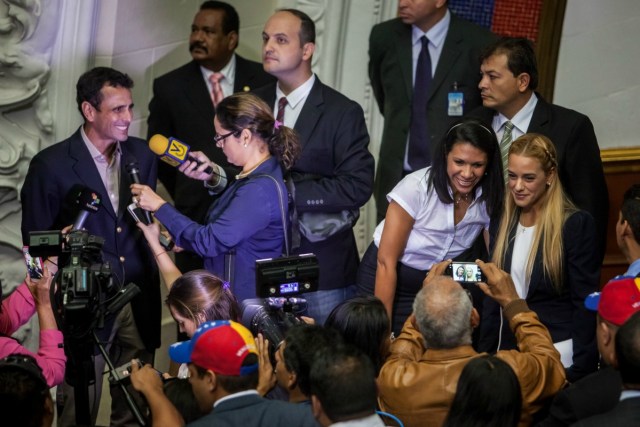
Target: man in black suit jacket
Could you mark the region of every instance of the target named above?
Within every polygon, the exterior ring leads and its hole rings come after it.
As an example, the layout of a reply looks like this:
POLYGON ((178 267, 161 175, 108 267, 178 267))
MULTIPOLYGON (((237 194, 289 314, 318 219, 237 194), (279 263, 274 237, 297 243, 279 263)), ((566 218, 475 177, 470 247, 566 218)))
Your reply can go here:
MULTIPOLYGON (((222 73, 225 77, 219 82, 224 96, 241 91, 248 91, 274 81, 273 77, 265 73, 260 63, 247 60, 234 53, 238 44, 239 32, 239 18, 235 9, 227 3, 216 1, 205 1, 195 16, 191 29, 189 48, 194 60, 156 79, 153 85, 153 97, 149 105, 148 137, 158 134, 175 137, 189 145, 192 151, 203 151, 212 161, 225 168, 233 168, 227 161, 223 153, 213 142, 215 131, 213 124, 215 109, 212 98, 212 84, 208 79, 213 73, 222 73)), ((159 161, 159 178, 174 200, 176 208, 197 222, 202 222, 213 199, 201 182, 191 179, 180 173, 174 167, 159 161)), ((178 266, 183 272, 202 267, 202 260, 192 253, 180 253, 175 255, 178 266)))
MULTIPOLYGON (((129 187, 133 182, 126 168, 129 163, 137 161, 140 181, 154 188, 157 178, 156 158, 143 140, 127 136, 132 117, 131 78, 111 68, 97 67, 82 75, 77 84, 78 107, 84 119, 84 125, 69 138, 45 149, 33 157, 21 192, 22 210, 22 233, 24 244, 29 245, 29 231, 60 229, 73 223, 78 214, 77 207, 65 202, 65 197, 79 186, 84 186, 102 195, 102 202, 97 212, 88 215, 84 225, 89 234, 105 238, 102 250, 104 262, 110 264, 114 282, 119 288, 134 282, 142 292, 120 311, 115 319, 107 319, 106 328, 96 330, 101 340, 105 342, 114 365, 119 366, 137 357, 148 363, 152 361, 154 349, 160 345, 160 321, 161 305, 158 273, 154 259, 141 232, 126 210, 132 199, 129 187)), ((112 422, 116 425, 137 425, 123 395, 118 387, 112 387, 112 422)), ((92 409, 93 423, 97 414, 105 363, 102 356, 95 356, 96 377, 95 398, 89 401, 98 403, 92 409)), ((65 408, 60 418, 63 425, 75 424, 74 399, 72 394, 65 399, 65 408)), ((66 352, 69 352, 69 337, 64 326, 66 352)), ((66 383, 65 393, 73 391, 66 383)), ((91 341, 90 334, 83 339, 91 341)), ((73 373, 67 370, 67 379, 73 373)), ((87 324, 93 319, 88 315, 87 324)))
POLYGON ((445 2, 423 1, 419 2, 399 1, 399 17, 379 24, 372 28, 369 41, 369 75, 373 91, 381 113, 384 117, 384 125, 374 191, 379 222, 384 218, 388 204, 386 196, 400 180, 404 174, 413 170, 406 159, 408 138, 410 128, 415 69, 420 45, 420 38, 424 33, 428 37, 433 74, 433 79, 426 93, 414 94, 425 100, 427 113, 426 118, 429 136, 424 143, 431 152, 453 122, 465 113, 481 105, 481 99, 476 89, 479 79, 477 69, 481 51, 497 37, 484 28, 464 20, 450 13, 445 2), (452 93, 460 93, 464 101, 460 108, 454 108, 449 98, 452 93))
MULTIPOLYGON (((635 426, 640 425, 640 313, 636 312, 620 327, 615 339, 615 352, 616 356, 615 363, 619 371, 623 386, 619 401, 611 411, 589 418, 574 425, 584 427, 611 426, 635 426)), ((636 287, 635 301, 636 305, 640 294, 640 289, 636 287)))
POLYGON ((277 117, 283 116, 284 124, 295 129, 299 134, 302 147, 301 155, 290 172, 295 188, 295 204, 301 223, 308 224, 314 222, 326 231, 323 236, 302 233, 300 246, 295 253, 315 253, 319 259, 320 273, 319 292, 303 295, 309 301, 309 316, 314 317, 317 323, 322 324, 334 306, 353 294, 359 260, 353 229, 360 209, 371 196, 374 171, 374 160, 367 148, 369 139, 362 108, 355 102, 320 82, 311 69, 311 60, 315 47, 315 25, 307 15, 295 9, 286 9, 277 12, 268 19, 263 31, 263 68, 278 79, 278 83, 269 85, 254 92, 273 107, 277 117), (280 100, 286 97, 287 103, 282 112, 278 105, 280 100), (333 233, 329 225, 334 225, 333 233))
POLYGON ((492 126, 498 137, 498 141, 502 141, 507 123, 513 123, 512 140, 526 133, 538 133, 546 136, 554 143, 558 156, 558 173, 564 188, 568 195, 578 207, 587 211, 594 217, 596 224, 600 259, 604 257, 609 200, 598 144, 592 123, 588 117, 575 111, 546 102, 540 95, 534 92, 538 83, 537 63, 532 43, 525 38, 502 38, 487 48, 482 55, 480 90, 483 106, 471 112, 470 116, 477 117, 492 126))

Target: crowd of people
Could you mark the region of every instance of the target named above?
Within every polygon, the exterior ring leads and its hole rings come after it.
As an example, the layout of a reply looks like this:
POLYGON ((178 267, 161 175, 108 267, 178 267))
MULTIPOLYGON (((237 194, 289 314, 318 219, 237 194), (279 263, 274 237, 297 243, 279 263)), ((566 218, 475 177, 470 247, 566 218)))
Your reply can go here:
POLYGON ((76 102, 85 123, 71 137, 39 152, 31 162, 21 195, 23 207, 22 235, 26 246, 32 231, 64 229, 65 238, 74 240, 83 228, 98 237, 105 267, 90 274, 119 290, 132 281, 140 292, 116 308, 88 305, 103 317, 82 329, 90 344, 81 346, 67 321, 84 312, 78 254, 46 259, 41 277, 30 276, 1 304, 0 327, 0 406, 10 413, 12 425, 50 425, 55 411, 48 389, 59 384, 58 425, 95 424, 105 363, 124 367, 130 384, 112 384, 111 426, 138 425, 140 416, 155 426, 208 425, 403 426, 632 425, 640 420, 640 184, 632 185, 625 194, 616 225, 617 244, 631 266, 599 290, 608 208, 607 190, 594 129, 587 116, 546 102, 535 90, 539 81, 533 43, 523 38, 499 37, 452 14, 444 1, 399 0, 398 17, 375 26, 371 31, 369 76, 385 125, 376 176, 362 107, 320 81, 311 68, 315 45, 315 23, 298 9, 278 9, 264 24, 262 65, 236 55, 240 20, 233 6, 219 1, 204 1, 192 22, 189 46, 193 61, 155 80, 149 110, 149 135, 169 135, 193 147, 173 168, 157 159, 144 140, 128 136, 133 104, 130 76, 109 67, 95 67, 79 77, 76 102), (307 302, 302 316, 282 318, 267 310, 263 322, 242 325, 242 301, 257 298, 256 260, 315 253, 319 264, 318 290, 301 295, 307 302), (160 346, 160 278, 167 288, 165 303, 182 337, 168 349, 178 371, 162 374, 153 368, 154 351, 160 346), (361 208, 374 193, 380 222, 361 261, 352 232, 361 208), (8 337, 37 311, 40 324, 40 347, 34 353, 8 337), (76 219, 78 186, 90 192, 100 209, 76 219), (272 343, 263 327, 277 327, 285 338, 272 343), (156 193, 157 178, 167 187, 171 202, 156 193), (57 323, 56 310, 70 313, 57 323), (128 215, 135 209, 150 221, 128 215))

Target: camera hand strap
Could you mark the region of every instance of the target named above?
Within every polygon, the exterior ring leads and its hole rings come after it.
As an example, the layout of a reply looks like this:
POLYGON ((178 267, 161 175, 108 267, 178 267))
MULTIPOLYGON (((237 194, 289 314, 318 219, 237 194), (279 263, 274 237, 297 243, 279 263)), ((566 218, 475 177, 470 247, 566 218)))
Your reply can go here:
POLYGON ((285 255, 288 256, 290 255, 289 242, 287 237, 286 222, 286 216, 284 208, 284 198, 282 190, 276 179, 272 176, 267 174, 259 174, 254 177, 267 177, 271 179, 274 183, 278 193, 279 202, 281 215, 282 226, 284 238, 285 248, 285 255))

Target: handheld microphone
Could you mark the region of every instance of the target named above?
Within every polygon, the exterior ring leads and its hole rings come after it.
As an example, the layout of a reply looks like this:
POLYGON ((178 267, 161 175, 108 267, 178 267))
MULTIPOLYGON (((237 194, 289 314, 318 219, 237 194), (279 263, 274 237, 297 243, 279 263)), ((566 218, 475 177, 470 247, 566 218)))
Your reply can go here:
MULTIPOLYGON (((129 174, 131 179, 136 185, 141 183, 139 175, 139 169, 137 161, 131 159, 126 165, 126 169, 129 174)), ((149 211, 141 209, 144 215, 146 225, 150 224, 152 223, 152 219, 149 211)))
MULTIPOLYGON (((159 156, 161 160, 175 167, 181 166, 186 160, 195 161, 199 166, 203 163, 190 156, 190 146, 187 144, 175 138, 171 137, 167 138, 159 133, 151 137, 149 141, 149 146, 150 150, 159 156)), ((210 165, 203 171, 208 174, 216 173, 210 165)))
POLYGON ((99 210, 102 196, 97 192, 86 187, 80 187, 77 191, 75 200, 75 204, 79 207, 80 210, 76 219, 72 227, 72 231, 78 230, 82 229, 84 224, 90 213, 94 213, 99 210))

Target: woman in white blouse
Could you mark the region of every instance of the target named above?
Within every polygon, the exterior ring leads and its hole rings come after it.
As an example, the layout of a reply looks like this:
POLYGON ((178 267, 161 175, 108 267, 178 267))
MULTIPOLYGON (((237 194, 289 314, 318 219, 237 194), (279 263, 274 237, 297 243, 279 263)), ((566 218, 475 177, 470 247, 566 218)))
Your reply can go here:
POLYGON ((364 256, 358 275, 358 287, 361 294, 373 294, 381 299, 392 321, 392 330, 397 333, 411 312, 413 300, 421 286, 426 273, 432 265, 447 259, 455 259, 461 261, 473 261, 486 252, 487 232, 484 241, 478 238, 483 230, 488 231, 491 216, 499 215, 503 201, 504 185, 499 147, 493 130, 476 120, 466 119, 452 126, 441 142, 435 147, 432 166, 408 174, 387 196, 390 203, 385 219, 379 224, 374 233, 374 240, 364 256))

